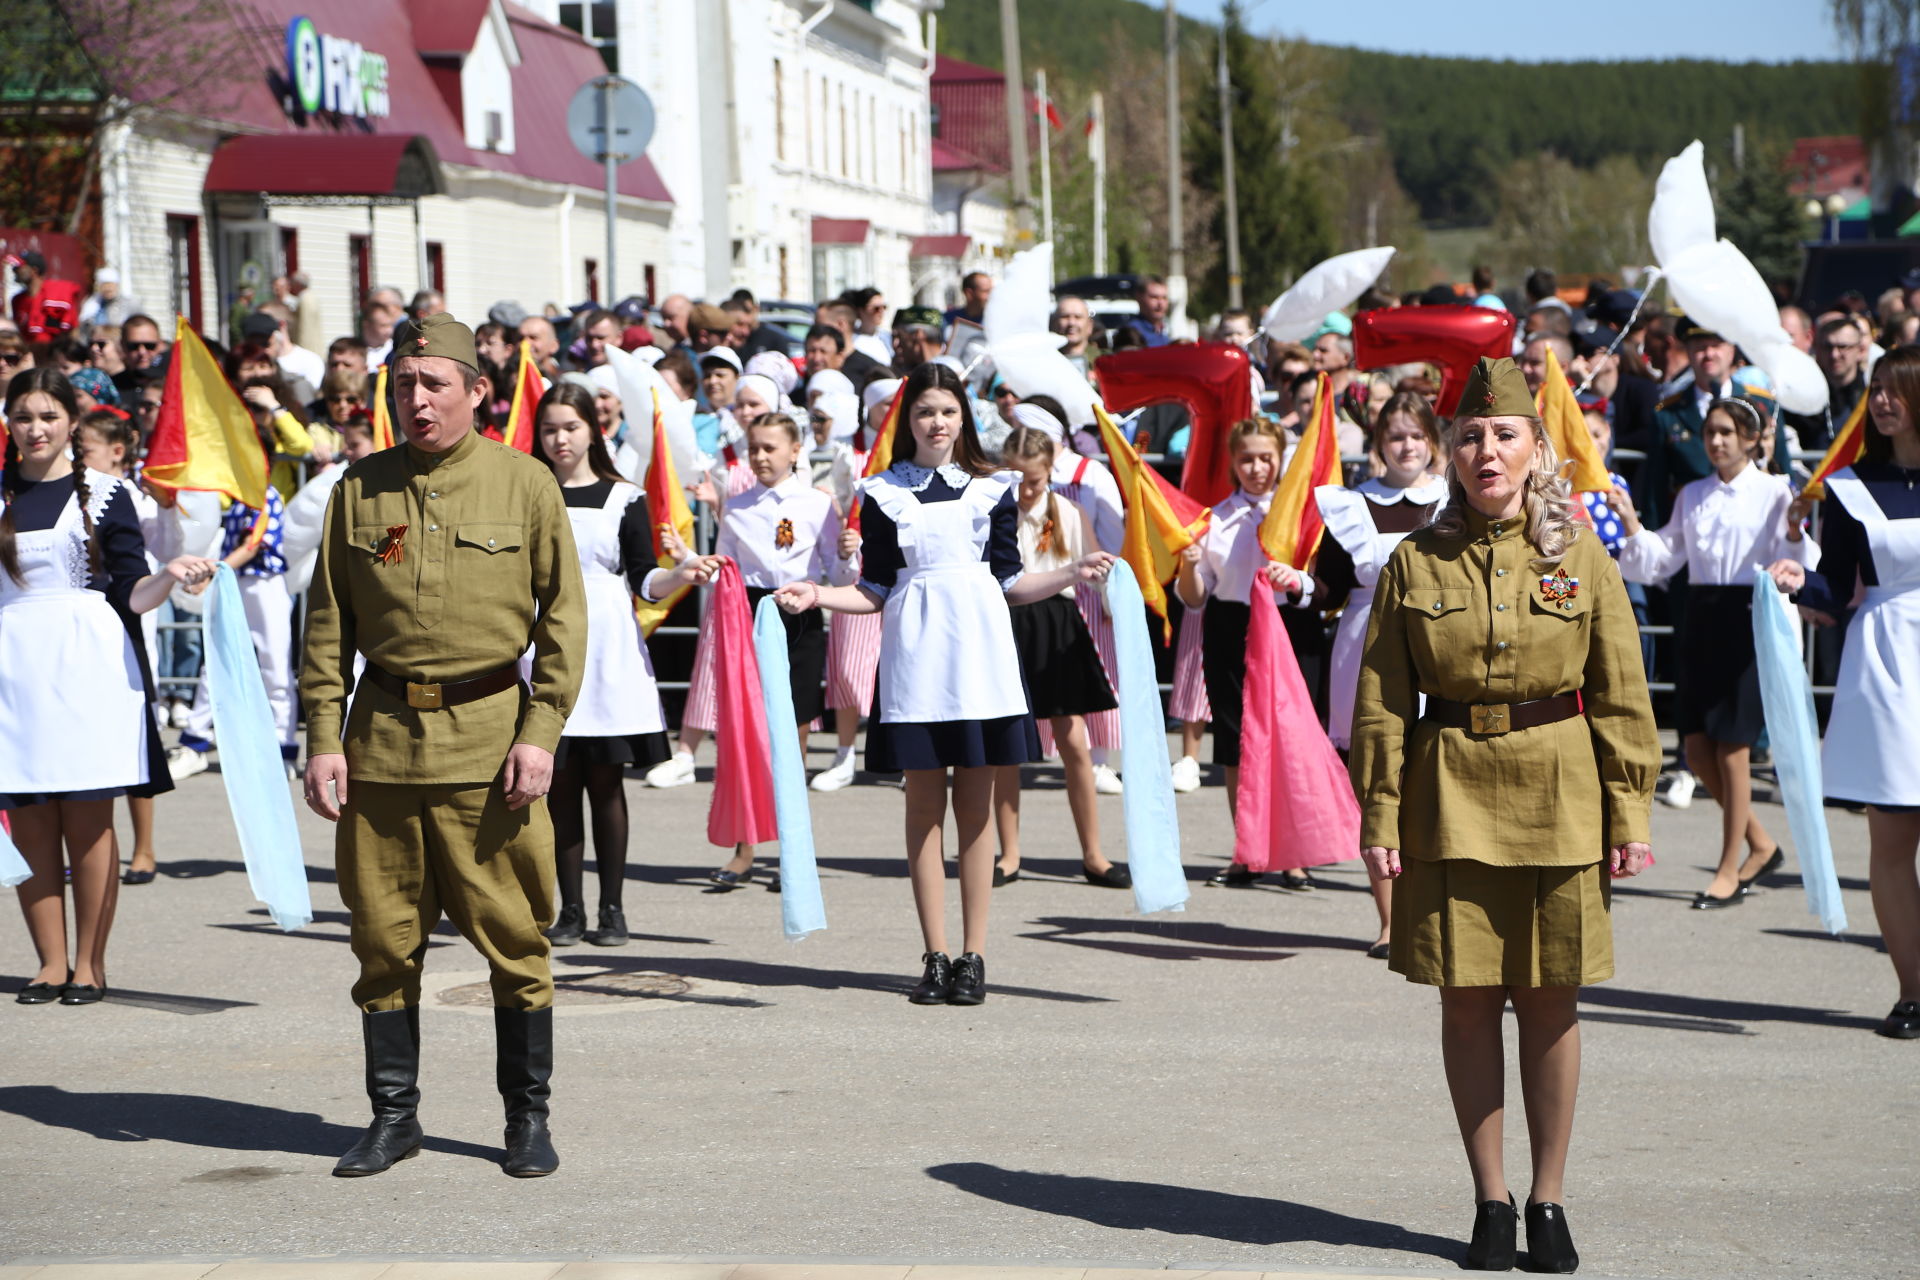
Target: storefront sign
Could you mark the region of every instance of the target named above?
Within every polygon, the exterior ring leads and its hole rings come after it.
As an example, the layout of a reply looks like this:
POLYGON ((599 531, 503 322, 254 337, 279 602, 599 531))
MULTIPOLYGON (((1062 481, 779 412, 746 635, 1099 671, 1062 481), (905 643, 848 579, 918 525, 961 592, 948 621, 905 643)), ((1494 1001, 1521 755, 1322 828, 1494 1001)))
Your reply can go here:
POLYGON ((288 76, 298 105, 308 113, 324 111, 355 117, 383 117, 389 114, 387 57, 365 50, 357 42, 319 32, 310 18, 296 16, 289 24, 286 33, 288 76))

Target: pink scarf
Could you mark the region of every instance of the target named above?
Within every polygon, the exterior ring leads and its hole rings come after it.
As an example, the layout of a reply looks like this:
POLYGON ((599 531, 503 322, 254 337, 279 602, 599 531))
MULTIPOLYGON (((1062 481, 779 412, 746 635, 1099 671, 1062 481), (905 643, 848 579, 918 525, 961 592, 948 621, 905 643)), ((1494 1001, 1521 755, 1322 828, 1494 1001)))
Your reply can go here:
POLYGON ((1295 870, 1359 857, 1360 812, 1347 771, 1321 725, 1274 602, 1273 590, 1263 572, 1253 580, 1246 660, 1234 861, 1256 872, 1295 870))
POLYGON ((778 832, 773 786, 767 762, 773 757, 745 588, 738 566, 730 557, 722 561, 710 607, 716 689, 716 775, 708 822, 708 842, 724 848, 777 840, 778 832))

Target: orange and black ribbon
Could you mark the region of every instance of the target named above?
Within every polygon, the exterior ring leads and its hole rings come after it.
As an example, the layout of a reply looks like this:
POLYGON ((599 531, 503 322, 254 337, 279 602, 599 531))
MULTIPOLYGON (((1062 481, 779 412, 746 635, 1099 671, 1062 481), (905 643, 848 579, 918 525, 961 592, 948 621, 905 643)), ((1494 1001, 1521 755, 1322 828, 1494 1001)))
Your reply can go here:
POLYGON ((403 538, 409 526, 403 524, 389 527, 385 546, 378 554, 379 561, 386 564, 397 564, 404 560, 403 538))

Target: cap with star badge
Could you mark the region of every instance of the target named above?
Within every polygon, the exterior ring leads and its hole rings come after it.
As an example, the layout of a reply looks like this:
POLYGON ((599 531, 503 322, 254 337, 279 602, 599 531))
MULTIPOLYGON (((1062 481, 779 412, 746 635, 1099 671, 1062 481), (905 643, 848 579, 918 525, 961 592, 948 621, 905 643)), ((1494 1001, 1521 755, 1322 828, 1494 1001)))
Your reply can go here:
POLYGON ((416 319, 403 320, 395 329, 392 344, 392 358, 396 360, 404 356, 440 356, 452 359, 478 372, 479 368, 475 339, 471 329, 448 313, 439 313, 416 319))
POLYGON ((1522 374, 1513 360, 1507 357, 1481 357, 1472 370, 1453 416, 1457 418, 1510 416, 1537 417, 1540 412, 1522 374))

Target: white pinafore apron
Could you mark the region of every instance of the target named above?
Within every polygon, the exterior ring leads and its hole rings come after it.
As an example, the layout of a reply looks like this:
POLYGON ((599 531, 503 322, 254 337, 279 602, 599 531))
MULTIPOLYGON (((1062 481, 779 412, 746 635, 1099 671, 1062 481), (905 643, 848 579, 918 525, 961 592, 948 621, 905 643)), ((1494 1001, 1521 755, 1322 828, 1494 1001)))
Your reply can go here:
MULTIPOLYGON (((1823 750, 1825 788, 1829 796, 1867 804, 1920 806, 1920 775, 1913 766, 1920 757, 1920 518, 1889 520, 1850 468, 1827 478, 1828 491, 1864 527, 1880 585, 1870 588, 1848 628, 1823 750)), ((1853 584, 1834 583, 1835 591, 1845 593, 1853 584)))
MULTIPOLYGON (((1398 501, 1416 501, 1420 498, 1371 482, 1353 489, 1333 485, 1317 487, 1315 495, 1327 533, 1335 538, 1353 561, 1356 582, 1338 622, 1330 656, 1328 737, 1339 748, 1350 746, 1357 680, 1378 577, 1406 533, 1383 533, 1375 527, 1366 490, 1374 484, 1398 501)), ((1445 486, 1431 485, 1432 502, 1445 493, 1445 486)))
MULTIPOLYGON (((148 783, 146 696, 133 641, 104 593, 86 588, 89 572, 79 501, 71 497, 54 529, 16 535, 21 582, 0 571, 0 793, 71 793, 124 788, 148 783)), ((118 481, 89 472, 97 519, 118 481)))
POLYGON ((625 737, 664 731, 665 724, 649 651, 634 612, 634 599, 624 573, 619 542, 619 528, 629 505, 642 494, 635 486, 617 483, 601 508, 568 507, 568 514, 582 569, 588 616, 587 654, 579 696, 563 730, 563 737, 625 737))
POLYGON ((983 556, 988 541, 991 511, 1012 486, 1005 475, 972 478, 959 498, 927 504, 889 472, 868 480, 866 491, 894 523, 905 564, 884 604, 878 695, 880 720, 890 724, 1000 719, 1029 712, 1004 591, 983 556))

